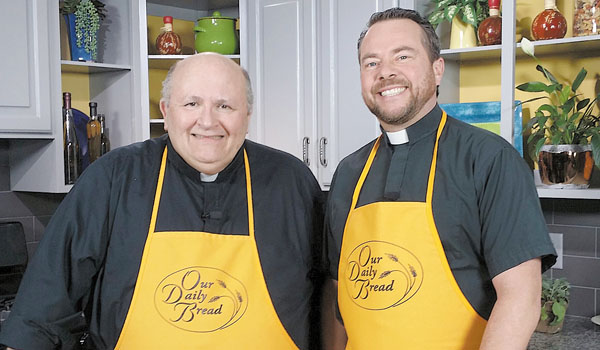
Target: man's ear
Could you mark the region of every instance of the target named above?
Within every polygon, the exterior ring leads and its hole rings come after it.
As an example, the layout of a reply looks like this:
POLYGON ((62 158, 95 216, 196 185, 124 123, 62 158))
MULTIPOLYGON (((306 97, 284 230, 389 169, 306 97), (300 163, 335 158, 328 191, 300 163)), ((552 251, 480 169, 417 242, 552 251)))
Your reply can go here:
POLYGON ((440 57, 441 58, 439 58, 433 62, 432 66, 434 73, 436 84, 438 87, 441 83, 442 78, 444 73, 445 67, 444 59, 440 57))
POLYGON ((160 110, 163 117, 163 121, 164 121, 163 125, 164 131, 168 131, 168 127, 167 108, 168 108, 167 103, 166 101, 161 99, 159 105, 160 110))

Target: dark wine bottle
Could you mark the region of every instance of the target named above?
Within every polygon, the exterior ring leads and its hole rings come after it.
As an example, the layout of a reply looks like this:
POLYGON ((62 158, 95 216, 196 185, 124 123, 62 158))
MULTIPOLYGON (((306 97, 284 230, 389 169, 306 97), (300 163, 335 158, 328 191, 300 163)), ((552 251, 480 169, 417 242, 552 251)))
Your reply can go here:
POLYGON ((110 143, 108 133, 108 129, 105 124, 105 118, 104 114, 100 114, 99 113, 98 118, 100 125, 100 155, 103 155, 110 151, 110 143))
POLYGON ((79 175, 81 167, 81 162, 79 146, 76 133, 73 112, 71 105, 71 94, 68 92, 63 92, 63 132, 64 162, 65 184, 74 184, 79 175))

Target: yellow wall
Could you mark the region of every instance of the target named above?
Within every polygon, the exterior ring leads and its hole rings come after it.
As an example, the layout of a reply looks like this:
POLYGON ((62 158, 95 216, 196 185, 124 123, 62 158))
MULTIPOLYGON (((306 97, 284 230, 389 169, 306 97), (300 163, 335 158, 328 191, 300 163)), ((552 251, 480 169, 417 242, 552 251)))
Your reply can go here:
MULTIPOLYGON (((460 77, 461 84, 460 93, 460 102, 500 101, 500 64, 496 61, 484 61, 482 62, 461 64, 460 77)), ((593 98, 599 91, 596 85, 599 78, 600 66, 600 59, 593 57, 582 57, 565 52, 559 52, 555 55, 551 56, 538 57, 544 67, 553 73, 559 81, 571 82, 583 66, 587 69, 588 75, 579 90, 586 97, 593 98)), ((517 33, 532 39, 530 28, 533 20, 537 14, 543 10, 544 1, 517 0, 517 33)), ((528 81, 545 81, 541 73, 535 70, 536 63, 531 57, 517 58, 515 70, 515 86, 528 81)), ((573 0, 557 0, 557 7, 566 18, 568 28, 566 37, 572 37, 573 9, 573 0)), ((525 124, 529 119, 532 112, 545 100, 540 100, 524 105, 523 115, 525 124)), ((528 93, 516 90, 515 95, 516 100, 526 100, 543 94, 528 93)))
POLYGON ((89 81, 89 76, 86 74, 62 72, 61 76, 62 92, 70 92, 72 97, 72 107, 79 110, 89 116, 89 104, 90 100, 89 81))

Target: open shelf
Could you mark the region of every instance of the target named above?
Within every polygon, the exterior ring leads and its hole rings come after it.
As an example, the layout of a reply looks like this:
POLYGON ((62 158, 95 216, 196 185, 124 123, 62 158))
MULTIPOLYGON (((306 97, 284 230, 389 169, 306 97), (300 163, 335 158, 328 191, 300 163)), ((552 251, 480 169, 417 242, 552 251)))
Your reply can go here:
POLYGON ((61 68, 62 72, 79 73, 83 73, 87 74, 92 73, 100 73, 114 71, 127 71, 131 70, 131 66, 126 65, 122 65, 103 63, 77 61, 65 60, 61 60, 61 68))
POLYGON ((600 199, 600 189, 562 189, 552 189, 537 187, 538 195, 541 198, 546 198, 579 199, 600 199))

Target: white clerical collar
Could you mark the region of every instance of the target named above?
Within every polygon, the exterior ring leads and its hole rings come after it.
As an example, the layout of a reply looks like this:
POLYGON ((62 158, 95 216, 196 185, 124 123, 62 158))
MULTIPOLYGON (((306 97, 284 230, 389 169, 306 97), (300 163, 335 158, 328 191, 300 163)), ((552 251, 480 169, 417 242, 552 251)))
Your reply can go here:
POLYGON ((202 173, 200 173, 202 183, 203 182, 213 182, 216 180, 219 173, 213 174, 214 175, 209 175, 202 173))
POLYGON ((389 140, 392 145, 398 145, 408 143, 409 141, 408 135, 406 129, 405 129, 395 132, 386 132, 389 140))

